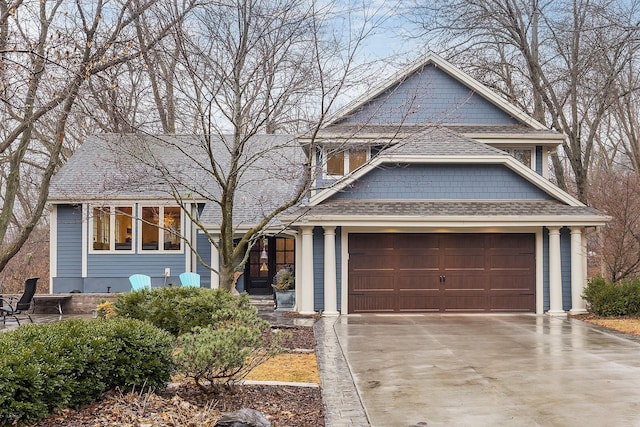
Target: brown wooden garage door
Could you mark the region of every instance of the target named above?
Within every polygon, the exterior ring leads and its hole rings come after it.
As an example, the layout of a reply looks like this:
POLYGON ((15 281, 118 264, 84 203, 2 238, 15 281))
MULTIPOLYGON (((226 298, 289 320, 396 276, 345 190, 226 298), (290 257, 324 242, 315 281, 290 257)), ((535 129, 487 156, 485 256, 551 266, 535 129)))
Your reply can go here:
POLYGON ((349 288, 348 303, 349 313, 387 312, 535 312, 535 239, 533 234, 349 234, 349 288))

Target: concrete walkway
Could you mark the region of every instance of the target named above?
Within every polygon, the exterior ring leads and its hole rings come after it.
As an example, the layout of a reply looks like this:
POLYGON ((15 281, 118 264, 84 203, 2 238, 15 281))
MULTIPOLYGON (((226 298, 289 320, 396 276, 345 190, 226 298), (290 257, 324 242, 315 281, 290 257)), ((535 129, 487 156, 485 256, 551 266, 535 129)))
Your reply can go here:
POLYGON ((640 426, 640 342, 618 334, 613 334, 580 321, 532 315, 420 315, 414 316, 354 315, 321 319, 315 325, 324 400, 327 407, 327 426, 435 426, 640 426))

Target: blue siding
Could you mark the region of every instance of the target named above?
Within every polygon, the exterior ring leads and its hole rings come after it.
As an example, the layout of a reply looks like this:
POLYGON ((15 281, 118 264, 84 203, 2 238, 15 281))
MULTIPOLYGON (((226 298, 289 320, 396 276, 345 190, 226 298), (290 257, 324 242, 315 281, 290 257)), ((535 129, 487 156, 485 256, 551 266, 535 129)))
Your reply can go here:
POLYGON ((337 227, 336 230, 336 274, 337 296, 337 309, 339 313, 342 308, 342 302, 341 298, 342 294, 342 254, 341 227, 337 227))
POLYGON ((543 175, 543 171, 542 146, 536 146, 535 149, 535 170, 539 175, 543 175))
POLYGON ((412 164, 386 167, 372 170, 362 178, 333 197, 337 199, 499 199, 552 199, 549 195, 503 165, 419 165, 412 164))
POLYGON ((570 228, 564 227, 560 229, 561 233, 560 239, 561 241, 561 275, 562 279, 563 309, 566 310, 571 310, 571 297, 572 299, 571 290, 571 243, 570 228))
POLYGON ((314 311, 320 311, 324 309, 324 235, 323 228, 315 226, 313 234, 313 257, 314 289, 314 311))
MULTIPOLYGON (((560 240, 561 248, 561 270, 562 290, 563 310, 569 310, 571 307, 571 246, 570 229, 564 226, 561 230, 560 240)), ((543 230, 543 288, 544 292, 543 299, 543 310, 548 311, 550 307, 549 272, 549 239, 548 230, 545 226, 543 230)))
POLYGON ((519 122, 497 107, 439 69, 431 65, 430 64, 366 104, 359 110, 353 113, 341 122, 350 124, 361 123, 375 124, 396 123, 414 124, 419 123, 476 124, 514 124, 519 122))
POLYGON ((82 273, 82 211, 80 206, 66 205, 57 205, 57 277, 63 277, 67 278, 76 277, 81 277, 82 273))
MULTIPOLYGON (((202 258, 206 263, 210 263, 211 257, 211 245, 206 236, 201 233, 197 233, 197 250, 202 258)), ((204 267, 201 263, 196 261, 196 271, 201 277, 201 287, 211 288, 211 278, 213 273, 208 269, 204 267)))
MULTIPOLYGON (((313 249, 314 293, 314 311, 323 311, 325 306, 324 301, 324 228, 315 226, 313 236, 313 249)), ((339 312, 341 310, 342 264, 341 252, 342 250, 341 234, 341 230, 338 226, 336 229, 336 245, 335 249, 336 263, 336 278, 337 308, 339 312)))

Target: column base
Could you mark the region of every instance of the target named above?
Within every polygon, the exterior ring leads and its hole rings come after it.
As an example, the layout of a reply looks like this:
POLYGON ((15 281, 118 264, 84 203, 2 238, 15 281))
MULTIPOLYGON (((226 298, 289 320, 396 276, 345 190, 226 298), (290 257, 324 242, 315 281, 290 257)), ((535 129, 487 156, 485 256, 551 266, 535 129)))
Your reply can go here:
POLYGON ((310 316, 318 314, 314 311, 299 311, 297 312, 301 315, 306 315, 310 316))
POLYGON ((569 312, 569 314, 575 315, 580 314, 586 314, 589 312, 585 309, 571 309, 569 312))
POLYGON ((567 312, 565 311, 547 311, 546 314, 553 317, 567 317, 567 312))
POLYGON ((337 311, 323 311, 322 314, 323 317, 333 317, 338 316, 341 314, 337 311))

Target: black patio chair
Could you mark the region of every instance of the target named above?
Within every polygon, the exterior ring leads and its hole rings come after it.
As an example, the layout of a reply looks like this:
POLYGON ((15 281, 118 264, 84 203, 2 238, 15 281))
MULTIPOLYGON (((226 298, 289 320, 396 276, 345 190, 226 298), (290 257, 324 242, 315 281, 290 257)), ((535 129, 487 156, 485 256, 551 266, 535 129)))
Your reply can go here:
POLYGON ((25 289, 22 295, 19 299, 14 299, 0 298, 3 303, 0 307, 0 316, 2 316, 4 326, 7 316, 13 317, 20 326, 20 319, 22 318, 23 320, 27 318, 33 323, 32 319, 28 312, 31 307, 33 302, 33 298, 35 294, 38 277, 33 277, 25 280, 25 289), (22 317, 18 315, 24 315, 22 317))

